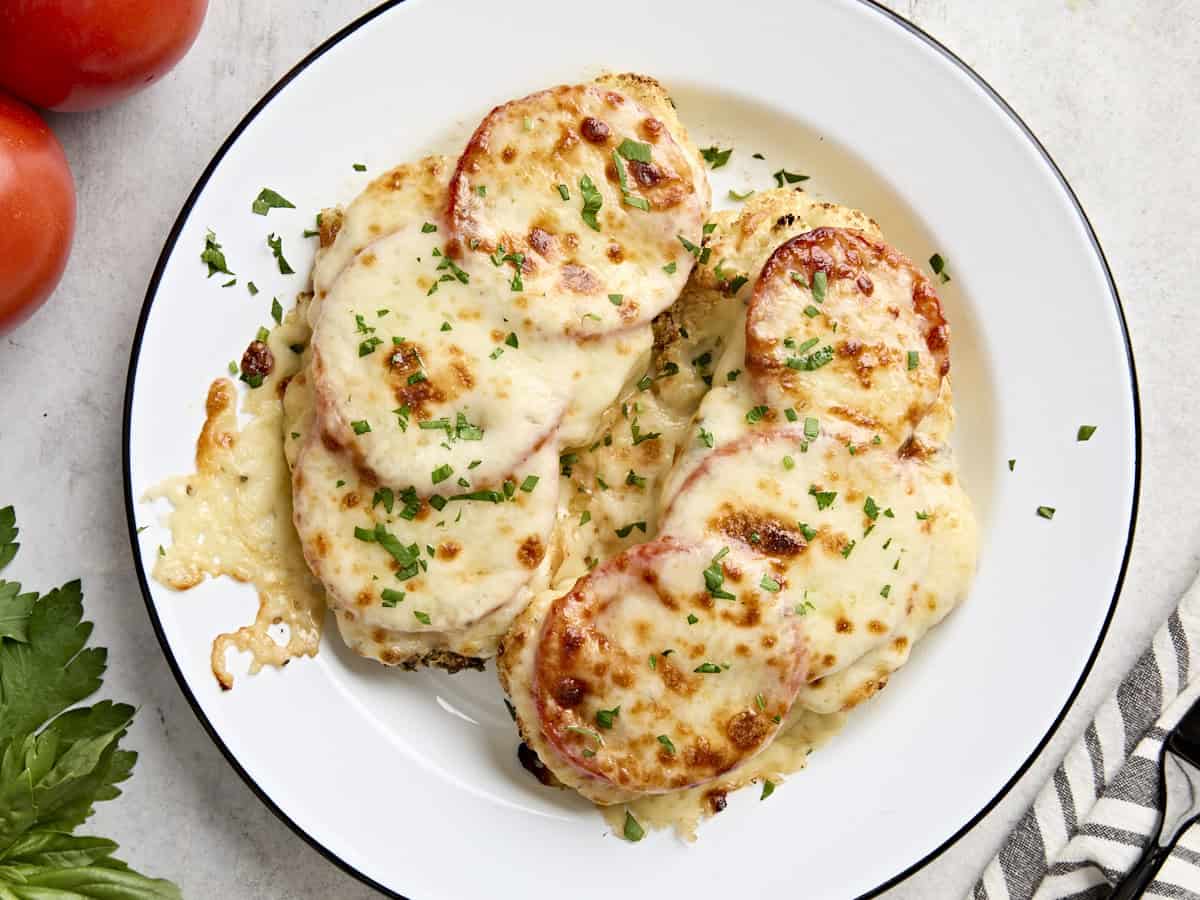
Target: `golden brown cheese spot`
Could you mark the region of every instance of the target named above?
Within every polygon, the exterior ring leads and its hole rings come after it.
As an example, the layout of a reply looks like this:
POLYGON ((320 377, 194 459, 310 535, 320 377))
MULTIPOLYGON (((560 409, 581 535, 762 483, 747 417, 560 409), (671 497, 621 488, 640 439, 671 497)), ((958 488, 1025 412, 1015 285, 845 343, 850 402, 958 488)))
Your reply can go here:
POLYGON ((371 634, 372 640, 378 644, 381 644, 385 642, 388 636, 386 631, 382 628, 377 627, 373 629, 371 634))
POLYGON ((608 125, 600 120, 590 116, 583 119, 580 125, 580 132, 587 141, 596 144, 605 144, 610 137, 611 131, 608 125))
POLYGON ((610 261, 614 263, 619 263, 623 261, 624 257, 624 252, 622 246, 614 243, 609 245, 606 250, 606 254, 610 261))
POLYGON ((656 118, 652 117, 646 117, 639 125, 639 131, 644 140, 654 145, 665 130, 662 122, 656 118))
POLYGON ((573 708, 581 703, 588 692, 588 687, 584 681, 571 677, 563 677, 555 686, 553 695, 556 702, 565 709, 573 708))
POLYGON ((854 627, 852 622, 844 617, 839 617, 835 625, 836 631, 839 633, 848 634, 854 632, 854 627))
POLYGON ((544 229, 539 227, 533 227, 528 236, 528 243, 536 252, 544 257, 549 256, 554 246, 554 238, 552 234, 544 229))
POLYGON ((451 540, 445 540, 437 547, 437 554, 439 559, 448 560, 452 560, 457 557, 463 547, 457 541, 451 540))
POLYGON ((344 219, 344 212, 340 209, 326 209, 321 212, 319 226, 319 243, 321 248, 328 248, 333 244, 342 226, 344 219))
POLYGON ((641 187, 654 187, 664 180, 667 176, 661 168, 652 162, 647 163, 636 160, 629 160, 628 165, 629 169, 635 180, 641 187))
POLYGON ((722 812, 727 806, 727 791, 723 789, 714 789, 706 792, 704 795, 705 802, 713 815, 722 812))
POLYGON ((545 549, 539 535, 530 535, 523 540, 517 552, 517 560, 528 569, 534 569, 539 565, 545 553, 545 549))
POLYGON ((372 252, 368 251, 360 255, 359 260, 364 267, 372 267, 377 261, 376 255, 372 252))
MULTIPOLYGON (((798 555, 808 546, 802 535, 766 513, 750 510, 731 510, 711 520, 709 524, 711 529, 747 544, 772 557, 790 558, 798 555)), ((725 504, 724 509, 730 508, 725 504)))
POLYGON ((586 267, 574 264, 563 265, 560 283, 560 288, 579 294, 593 294, 599 292, 601 285, 599 278, 586 267))
POLYGON ((622 688, 627 689, 633 686, 634 680, 632 673, 627 669, 622 669, 613 672, 611 679, 613 683, 622 688))
POLYGON ((364 589, 359 591, 356 597, 356 602, 359 606, 364 607, 371 606, 374 602, 374 597, 368 590, 364 589))
POLYGON ((509 163, 513 162, 516 159, 517 153, 516 149, 510 145, 506 145, 501 153, 501 157, 504 162, 509 163))
POLYGON ((746 709, 732 717, 728 722, 725 729, 725 733, 733 745, 744 751, 760 744, 772 730, 772 726, 767 717, 759 715, 746 709))
POLYGON ((893 640, 892 645, 896 652, 902 653, 907 649, 908 643, 908 637, 901 636, 893 640))
POLYGON ((358 506, 361 499, 358 493, 354 491, 352 491, 342 496, 341 505, 343 509, 352 509, 358 506))
POLYGON ((873 619, 868 622, 867 627, 870 632, 874 634, 884 634, 887 630, 887 626, 878 620, 873 619))
POLYGON ((867 296, 872 296, 874 287, 872 280, 866 273, 861 273, 856 280, 856 285, 861 292, 867 296))
POLYGON ((331 549, 331 544, 326 534, 322 532, 318 532, 313 539, 313 546, 316 552, 317 557, 323 559, 327 558, 331 549))

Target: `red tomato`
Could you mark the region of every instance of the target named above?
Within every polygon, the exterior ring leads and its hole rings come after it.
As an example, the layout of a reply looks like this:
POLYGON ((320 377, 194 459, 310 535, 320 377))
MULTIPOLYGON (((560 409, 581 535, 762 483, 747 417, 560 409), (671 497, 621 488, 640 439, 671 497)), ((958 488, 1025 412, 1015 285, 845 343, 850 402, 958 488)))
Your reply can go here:
POLYGON ((75 222, 75 192, 71 174, 63 149, 44 121, 32 109, 0 91, 0 334, 7 332, 33 313, 51 294, 63 273, 70 250, 75 222))
POLYGON ((0 84, 34 105, 60 111, 79 111, 100 108, 143 88, 172 68, 190 48, 202 24, 209 0, 0 0, 0 84))

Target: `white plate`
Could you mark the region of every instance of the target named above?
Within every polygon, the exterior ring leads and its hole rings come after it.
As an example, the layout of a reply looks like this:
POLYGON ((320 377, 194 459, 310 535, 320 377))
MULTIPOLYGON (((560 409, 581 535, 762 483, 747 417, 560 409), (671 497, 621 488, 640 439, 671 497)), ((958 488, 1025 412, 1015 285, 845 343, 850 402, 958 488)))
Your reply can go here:
POLYGON ((148 292, 131 360, 126 413, 126 484, 131 534, 150 613, 181 686, 215 741, 265 802, 331 859, 386 891, 418 898, 540 895, 552 889, 580 900, 635 884, 640 895, 852 897, 879 891, 929 860, 994 804, 1048 739, 1089 668, 1114 605, 1132 532, 1138 477, 1138 414, 1132 361, 1115 290, 1093 233, 1060 173, 1014 113, 960 61, 910 24, 860 0, 774 6, 767 0, 610 0, 576 19, 539 0, 411 1, 376 10, 308 56, 249 113, 206 169, 172 230, 148 292), (812 192, 871 212, 891 240, 918 261, 942 252, 955 278, 942 292, 952 328, 959 445, 966 483, 982 517, 982 562, 969 600, 925 641, 883 694, 852 715, 851 726, 765 803, 743 790, 690 847, 659 833, 634 846, 608 836, 602 819, 573 795, 543 789, 517 766, 513 732, 492 673, 410 675, 353 658, 331 628, 319 657, 245 679, 223 694, 209 671, 210 638, 253 618, 253 592, 224 579, 178 595, 145 578, 162 530, 132 531, 155 517, 135 499, 163 477, 189 470, 206 386, 266 320, 270 296, 292 297, 303 278, 278 276, 263 238, 280 231, 296 271, 305 272, 313 242, 299 238, 317 208, 350 198, 375 172, 430 150, 452 152, 491 105, 554 83, 587 79, 602 69, 646 71, 667 83, 697 140, 736 148, 730 164, 714 174, 714 192, 768 186, 778 167, 812 174, 812 192), (223 292, 198 261, 206 227, 214 227, 243 283, 223 292), (248 204, 265 184, 285 194, 299 209, 252 216, 248 204), (1100 425, 1089 443, 1074 440, 1080 423, 1100 425), (1053 522, 1035 516, 1041 504, 1058 508, 1053 522), (263 290, 253 301, 243 289, 248 277, 263 290))

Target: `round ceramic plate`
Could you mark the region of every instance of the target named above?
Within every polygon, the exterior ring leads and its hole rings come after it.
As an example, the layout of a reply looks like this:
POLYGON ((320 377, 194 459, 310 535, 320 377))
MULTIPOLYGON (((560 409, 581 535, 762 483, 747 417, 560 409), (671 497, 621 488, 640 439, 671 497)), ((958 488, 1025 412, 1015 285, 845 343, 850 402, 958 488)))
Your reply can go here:
POLYGON ((1138 415, 1132 359, 1115 290, 1093 233, 1066 182, 1015 113, 958 59, 908 23, 861 0, 774 5, 767 0, 721 3, 704 0, 610 0, 585 17, 566 17, 540 0, 409 1, 376 9, 306 58, 248 114, 205 170, 172 230, 149 289, 133 349, 126 406, 126 482, 131 534, 150 615, 183 690, 235 768, 281 817, 333 860, 386 891, 415 898, 542 895, 550 886, 579 900, 610 893, 617 878, 647 895, 854 897, 878 892, 930 860, 995 804, 1053 733, 1094 658, 1115 602, 1132 533, 1138 478, 1138 415), (246 678, 223 694, 209 670, 210 639, 253 618, 253 590, 223 579, 175 594, 145 577, 163 533, 138 497, 162 478, 190 470, 206 387, 268 319, 269 298, 295 296, 305 276, 279 276, 263 238, 277 231, 297 272, 306 272, 314 241, 301 238, 318 208, 350 199, 375 172, 433 150, 456 155, 469 131, 492 105, 549 85, 589 79, 604 70, 647 72, 667 84, 697 142, 735 148, 729 164, 713 172, 714 196, 773 185, 777 169, 808 174, 815 195, 869 211, 891 241, 917 261, 941 253, 954 279, 940 288, 952 327, 959 458, 982 525, 981 564, 968 600, 921 644, 884 693, 852 714, 849 727, 765 802, 745 790, 688 845, 660 832, 633 846, 608 834, 603 819, 579 797, 541 787, 516 763, 514 734, 492 671, 457 675, 394 672, 352 656, 330 627, 319 656, 246 678), (257 299, 208 279, 199 258, 207 228, 215 229, 233 268, 262 289, 257 299), (263 219, 247 208, 265 184, 297 204, 263 219), (1083 423, 1099 426, 1089 443, 1075 441, 1083 423), (1052 522, 1034 514, 1040 504, 1057 508, 1052 522))

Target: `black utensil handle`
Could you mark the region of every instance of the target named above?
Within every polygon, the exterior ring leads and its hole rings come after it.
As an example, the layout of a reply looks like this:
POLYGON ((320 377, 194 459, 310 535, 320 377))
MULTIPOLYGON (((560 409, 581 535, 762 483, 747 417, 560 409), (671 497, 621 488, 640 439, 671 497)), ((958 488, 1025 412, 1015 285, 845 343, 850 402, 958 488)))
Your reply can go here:
POLYGON ((1154 842, 1144 853, 1132 870, 1118 883, 1111 896, 1111 900, 1135 900, 1140 897, 1155 877, 1158 871, 1171 852, 1171 846, 1163 847, 1154 842))

